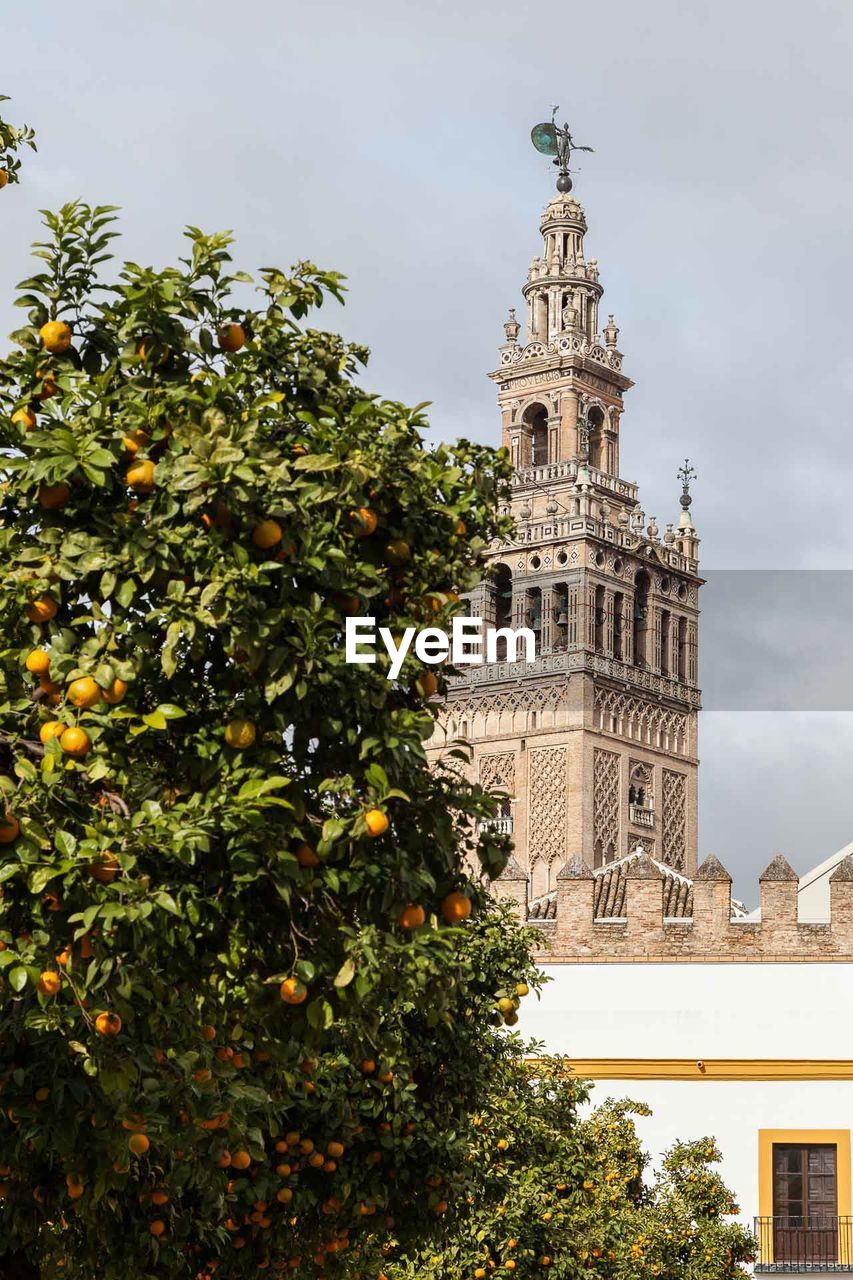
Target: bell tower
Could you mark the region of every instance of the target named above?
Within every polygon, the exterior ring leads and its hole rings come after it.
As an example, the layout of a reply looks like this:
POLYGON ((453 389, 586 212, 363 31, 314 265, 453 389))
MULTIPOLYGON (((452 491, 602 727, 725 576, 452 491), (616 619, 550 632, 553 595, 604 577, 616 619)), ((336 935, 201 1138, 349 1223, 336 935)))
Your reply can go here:
POLYGON ((469 612, 490 628, 528 626, 537 637, 535 662, 509 662, 500 646, 493 664, 468 667, 452 681, 444 715, 429 746, 436 756, 454 739, 468 739, 475 776, 488 788, 507 792, 497 824, 512 835, 516 859, 527 874, 531 897, 548 893, 569 856, 580 854, 590 867, 600 867, 641 846, 654 858, 692 876, 697 864, 698 569, 698 539, 690 513, 692 468, 682 467, 681 516, 661 533, 654 516, 647 521, 634 483, 620 476, 619 444, 625 396, 634 383, 625 375, 613 315, 602 328, 599 313, 603 291, 596 259, 586 257, 587 218, 564 184, 541 215, 542 251, 533 259, 523 288, 525 326, 511 309, 496 371, 489 375, 496 384, 502 435, 514 468, 509 511, 516 521, 513 539, 490 547, 488 577, 469 597, 469 612))

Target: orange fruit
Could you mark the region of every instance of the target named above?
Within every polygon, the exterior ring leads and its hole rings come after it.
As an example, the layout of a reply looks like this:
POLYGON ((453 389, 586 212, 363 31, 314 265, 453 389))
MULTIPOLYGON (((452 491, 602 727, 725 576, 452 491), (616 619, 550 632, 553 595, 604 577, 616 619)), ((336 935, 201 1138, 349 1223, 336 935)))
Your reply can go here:
POLYGON ((221 350, 228 353, 234 353, 238 351, 245 345, 246 339, 245 330, 241 324, 234 322, 229 322, 219 327, 217 334, 218 344, 221 350))
POLYGON ((424 924, 426 916, 424 908, 415 904, 409 904, 400 915, 400 923, 404 929, 413 930, 419 928, 424 924))
POLYGON ((67 1193, 72 1200, 80 1198, 84 1193, 85 1185, 82 1179, 77 1174, 67 1174, 66 1181, 67 1193))
POLYGON ((96 705, 102 699, 102 691, 100 687, 92 677, 86 676, 74 680, 68 687, 67 694, 68 699, 71 703, 79 708, 90 708, 96 705))
POLYGON ((516 994, 522 998, 529 994, 529 985, 525 982, 521 982, 516 985, 516 994))
POLYGON ((217 1159, 217 1167, 222 1169, 230 1167, 232 1163, 232 1157, 229 1151, 225 1150, 217 1159))
POLYGON ((58 973, 51 971, 45 971, 40 974, 37 985, 39 991, 42 995, 49 996, 54 996, 59 992, 61 985, 61 977, 58 973))
POLYGON ((139 1132, 131 1135, 128 1141, 128 1147, 132 1154, 136 1156, 144 1155, 149 1149, 150 1145, 150 1139, 143 1133, 139 1132))
POLYGON ((8 184, 9 180, 9 176, 8 171, 4 169, 0 169, 0 189, 2 189, 8 184))
POLYGON ((332 1140, 327 1145, 327 1154, 334 1159, 338 1159, 343 1156, 345 1149, 343 1144, 338 1141, 332 1140))
POLYGON ((135 462, 127 469, 125 476, 127 485, 136 492, 143 493, 148 493, 152 491, 155 485, 155 465, 153 461, 147 459, 135 462))
POLYGON ((468 918, 471 914, 472 906, 470 899, 461 892, 455 891, 445 896, 441 904, 441 912, 444 919, 450 924, 454 924, 468 918))
POLYGON ((58 603, 50 596, 43 596, 35 599, 26 606, 24 612, 30 622, 41 623, 48 621, 54 617, 58 609, 58 603))
POLYGON ((357 538, 363 538, 372 535, 378 526, 378 518, 372 510, 363 507, 350 511, 349 515, 354 527, 354 533, 357 538))
POLYGON ((215 1040, 216 1036, 216 1028, 209 1024, 202 1026, 201 1033, 203 1039, 208 1042, 215 1040))
POLYGON ((11 416, 12 423, 20 423, 24 428, 28 432, 35 430, 37 426, 37 418, 35 413, 30 408, 24 407, 15 411, 11 416))
POLYGON ((67 726, 59 721, 49 721, 42 725, 39 731, 39 737, 42 744, 46 745, 54 739, 60 737, 65 730, 67 726))
POLYGON ((303 844, 298 847, 296 854, 297 860, 302 867, 315 867, 320 865, 321 860, 313 849, 307 844, 303 844))
POLYGON ((393 539, 385 546, 384 556, 386 563, 394 567, 399 567, 408 561, 411 557, 411 549, 408 543, 403 539, 393 539))
POLYGON ((294 1005, 298 1005, 303 1003, 307 997, 308 992, 305 984, 295 977, 289 977, 282 982, 280 986, 280 997, 286 1003, 294 1005))
POLYGON ((419 677, 415 683, 415 687, 417 691, 422 698, 430 698, 437 692, 438 686, 438 679, 434 672, 425 672, 419 677))
POLYGON ((90 862, 87 869, 94 880, 104 884, 111 883, 119 873, 119 862, 115 854, 110 851, 105 851, 90 862))
POLYGON ((65 481, 49 485, 40 485, 38 492, 38 503, 44 510, 57 510, 62 508, 69 500, 71 493, 70 487, 65 481))
POLYGON ((16 839, 20 832, 20 823, 12 814, 6 813, 0 817, 0 845, 5 845, 10 844, 16 839))
POLYGON ((82 758, 87 754, 91 746, 91 741, 85 730, 72 726, 64 730, 59 739, 62 750, 67 754, 77 758, 82 758))
POLYGON ((166 1230, 166 1225, 161 1219, 154 1219, 149 1226, 149 1232, 156 1238, 162 1237, 166 1230))
POLYGON ((279 1190, 276 1194, 276 1198, 278 1202, 286 1204, 291 1202, 293 1198, 293 1193, 292 1189, 286 1187, 279 1190))
POLYGON ((224 733, 226 743, 235 750, 245 750, 255 742, 256 736, 256 727, 251 720, 244 718, 235 718, 226 725, 224 733))
POLYGON ((122 1026, 122 1021, 120 1016, 116 1013, 107 1011, 98 1014, 95 1020, 95 1027, 98 1034, 108 1038, 114 1038, 120 1033, 122 1026))
POLYGON ((255 526, 252 536, 253 543, 259 548, 265 550, 269 549, 281 542, 284 533, 278 522, 272 519, 266 519, 255 526))
POLYGON ((361 1062, 360 1067, 362 1073, 366 1075, 373 1074, 376 1070, 376 1062, 371 1059, 366 1059, 361 1062))
POLYGON ((46 650, 36 649, 30 652, 25 661, 26 670, 34 674, 44 674, 49 671, 50 663, 50 657, 46 650))
POLYGON ((388 829, 389 821, 386 814, 381 810, 377 808, 372 808, 365 813, 365 822, 368 832, 371 837, 376 837, 380 836, 388 829))
POLYGON ((104 701, 111 705, 115 705, 121 702, 124 698, 128 687, 126 682, 117 676, 108 687, 101 690, 101 695, 104 701))
POLYGON ((454 533, 458 536, 464 536, 467 532, 467 525, 463 519, 459 518, 455 523, 454 528, 454 533))
POLYGON ((66 322, 51 320, 42 325, 39 331, 39 335, 43 345, 47 351, 53 354, 61 354, 68 350, 71 344, 72 338, 71 328, 66 322))
POLYGON ((165 1192, 161 1190, 154 1190, 151 1195, 151 1199, 152 1203, 158 1206, 161 1206, 169 1202, 169 1195, 165 1192))
POLYGON ((122 436, 122 442, 127 452, 132 454, 136 454, 140 448, 148 444, 150 440, 148 433, 141 429, 134 429, 127 434, 122 436))
POLYGON ((35 375, 36 380, 41 381, 41 387, 37 393, 37 397, 41 402, 55 395, 57 390, 57 383, 47 370, 37 369, 35 375))
POLYGON ((241 1171, 247 1169, 251 1163, 251 1158, 248 1152, 244 1150, 239 1150, 232 1155, 231 1167, 241 1171))

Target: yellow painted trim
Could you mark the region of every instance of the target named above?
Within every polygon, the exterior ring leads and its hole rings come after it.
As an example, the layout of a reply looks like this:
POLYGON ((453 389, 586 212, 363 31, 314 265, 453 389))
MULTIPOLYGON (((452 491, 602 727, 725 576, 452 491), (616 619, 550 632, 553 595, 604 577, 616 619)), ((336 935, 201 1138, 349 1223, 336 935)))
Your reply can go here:
MULTIPOLYGON (((759 1217, 773 1217, 773 1144, 824 1144, 837 1146, 837 1215, 842 1216, 850 1215, 853 1204, 851 1197, 851 1138, 849 1129, 820 1130, 816 1129, 788 1130, 772 1130, 760 1129, 758 1134, 759 1180, 759 1217)), ((850 1264, 848 1233, 841 1232, 839 1240, 840 1246, 839 1263, 850 1264)), ((772 1231, 767 1245, 772 1254, 772 1231)), ((761 1261, 773 1262, 772 1256, 761 1261)))
POLYGON ((595 1058, 591 1059, 569 1058, 571 1065, 578 1076, 590 1079, 617 1080, 643 1079, 654 1080, 853 1080, 853 1060, 739 1059, 706 1059, 698 1061, 694 1059, 644 1058, 595 1058))

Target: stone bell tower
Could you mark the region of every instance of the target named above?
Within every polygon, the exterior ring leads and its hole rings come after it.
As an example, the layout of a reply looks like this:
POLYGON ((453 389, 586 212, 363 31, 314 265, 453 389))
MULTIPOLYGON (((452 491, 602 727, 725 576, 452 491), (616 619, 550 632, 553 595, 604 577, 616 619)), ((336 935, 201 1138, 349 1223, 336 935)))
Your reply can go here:
POLYGON ((474 774, 485 786, 507 792, 498 825, 513 836, 516 860, 527 874, 533 897, 552 890, 557 874, 571 855, 580 854, 590 867, 599 867, 642 845, 649 855, 691 876, 697 861, 697 743, 698 539, 690 514, 690 467, 682 468, 681 518, 661 533, 653 516, 647 523, 635 483, 620 477, 619 446, 625 395, 634 383, 624 374, 613 315, 600 330, 601 286, 597 261, 585 256, 586 217, 576 198, 563 192, 549 202, 541 218, 542 251, 532 262, 523 291, 527 332, 511 310, 495 373, 504 444, 514 466, 510 510, 516 526, 512 541, 491 546, 489 576, 469 598, 471 615, 482 617, 487 627, 528 626, 536 634, 536 661, 470 666, 452 682, 444 717, 430 745, 435 756, 453 739, 469 740, 474 774))

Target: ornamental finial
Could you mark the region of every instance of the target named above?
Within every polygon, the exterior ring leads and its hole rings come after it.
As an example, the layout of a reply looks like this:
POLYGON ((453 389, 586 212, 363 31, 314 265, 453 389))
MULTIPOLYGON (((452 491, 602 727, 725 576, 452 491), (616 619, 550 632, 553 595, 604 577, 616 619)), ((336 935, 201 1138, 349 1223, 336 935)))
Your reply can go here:
POLYGON ((538 124, 531 130, 531 138, 534 146, 540 153, 553 158, 553 163, 559 170, 556 186, 558 191, 565 194, 571 191, 573 183, 570 174, 570 164, 573 151, 594 152, 592 147, 575 144, 566 121, 562 127, 556 126, 556 116, 559 106, 552 106, 552 121, 538 124))
POLYGON ((682 484, 682 494, 680 500, 681 505, 683 509, 687 510, 691 504, 692 500, 690 493, 690 486, 692 481, 698 478, 697 473, 690 463, 689 459, 685 458, 684 463, 677 473, 677 478, 681 480, 682 484))

